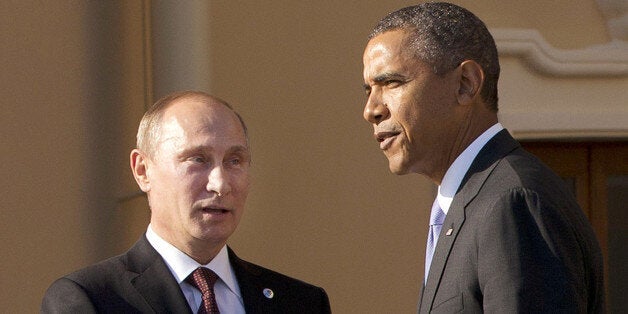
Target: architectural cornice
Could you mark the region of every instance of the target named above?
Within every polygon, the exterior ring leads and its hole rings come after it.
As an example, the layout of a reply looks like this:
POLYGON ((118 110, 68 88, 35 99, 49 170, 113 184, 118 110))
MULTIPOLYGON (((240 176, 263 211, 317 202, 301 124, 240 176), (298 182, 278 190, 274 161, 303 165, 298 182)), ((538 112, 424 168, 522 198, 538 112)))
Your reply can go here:
POLYGON ((550 45, 536 29, 520 29, 498 28, 490 30, 496 42, 500 56, 505 57, 513 56, 520 59, 528 66, 539 73, 550 76, 569 77, 628 77, 628 42, 616 39, 608 44, 593 46, 582 49, 571 50, 559 49, 550 45))

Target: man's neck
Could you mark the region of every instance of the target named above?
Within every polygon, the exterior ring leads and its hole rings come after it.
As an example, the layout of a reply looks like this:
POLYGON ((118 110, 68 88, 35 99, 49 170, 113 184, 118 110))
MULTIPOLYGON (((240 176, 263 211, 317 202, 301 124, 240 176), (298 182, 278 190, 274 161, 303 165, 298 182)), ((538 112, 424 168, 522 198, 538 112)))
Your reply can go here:
POLYGON ((499 122, 498 121, 496 113, 491 112, 484 108, 481 109, 469 110, 459 127, 454 141, 450 146, 449 151, 444 153, 443 164, 441 167, 434 167, 438 169, 428 176, 435 184, 440 186, 445 175, 448 170, 458 157, 475 141, 490 128, 499 122))
POLYGON ((158 225, 151 223, 151 227, 154 232, 165 241, 193 259, 200 264, 205 265, 212 261, 214 258, 226 244, 224 241, 218 242, 214 242, 198 239, 177 237, 173 232, 169 232, 158 225))

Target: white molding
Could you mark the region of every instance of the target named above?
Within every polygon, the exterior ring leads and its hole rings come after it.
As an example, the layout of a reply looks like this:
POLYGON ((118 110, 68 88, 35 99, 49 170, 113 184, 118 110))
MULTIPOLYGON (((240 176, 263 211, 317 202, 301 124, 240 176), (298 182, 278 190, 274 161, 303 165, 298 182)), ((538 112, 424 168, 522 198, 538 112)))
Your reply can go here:
POLYGON ((511 112, 500 112, 499 117, 500 121, 513 135, 516 139, 564 139, 568 138, 575 139, 615 139, 628 140, 628 126, 625 121, 628 121, 628 111, 616 112, 595 112, 579 113, 549 112, 523 112, 519 111, 511 112))
POLYGON ((551 76, 572 77, 628 77, 628 42, 617 40, 604 45, 593 46, 582 49, 570 50, 558 49, 549 44, 536 29, 521 29, 499 28, 490 30, 496 42, 500 56, 511 56, 519 58, 528 66, 540 73, 551 76))
POLYGON ((606 21, 607 28, 610 34, 613 39, 628 41, 628 1, 624 0, 597 0, 598 7, 603 17, 606 21))

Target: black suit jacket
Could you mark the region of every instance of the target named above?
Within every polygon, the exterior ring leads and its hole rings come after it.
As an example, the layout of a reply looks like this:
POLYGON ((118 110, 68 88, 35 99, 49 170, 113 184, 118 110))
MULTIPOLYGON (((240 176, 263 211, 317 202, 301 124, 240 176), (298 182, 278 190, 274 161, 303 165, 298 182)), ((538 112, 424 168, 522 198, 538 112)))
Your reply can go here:
MULTIPOLYGON (((43 298, 41 313, 192 313, 190 308, 179 286, 162 258, 144 236, 128 252, 75 272, 57 280, 50 286, 43 298)), ((329 300, 324 290, 303 282, 239 259, 229 247, 229 257, 239 285, 246 313, 330 313, 329 300), (274 298, 266 298, 262 292, 266 287, 274 291, 274 298)))
POLYGON ((419 313, 596 313, 604 311, 603 267, 601 251, 589 222, 562 180, 536 158, 523 149, 504 129, 487 143, 473 162, 452 202, 441 231, 426 284, 422 291, 419 313))

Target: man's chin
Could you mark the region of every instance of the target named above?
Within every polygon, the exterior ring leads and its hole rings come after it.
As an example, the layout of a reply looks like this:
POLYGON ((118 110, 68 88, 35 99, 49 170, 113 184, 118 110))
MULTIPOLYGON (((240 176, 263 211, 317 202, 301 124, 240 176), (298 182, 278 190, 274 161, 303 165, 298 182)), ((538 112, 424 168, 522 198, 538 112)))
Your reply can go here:
POLYGON ((389 169, 393 174, 398 175, 405 175, 409 173, 409 167, 406 166, 408 165, 405 165, 394 160, 389 160, 389 169))

